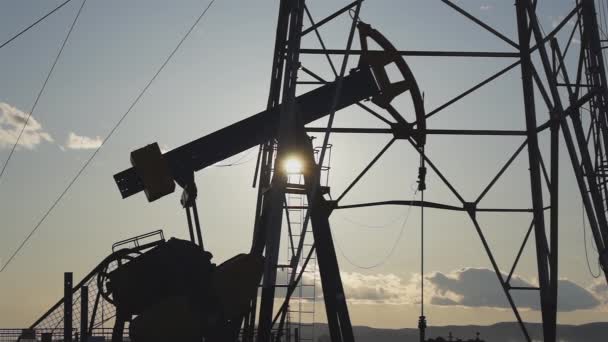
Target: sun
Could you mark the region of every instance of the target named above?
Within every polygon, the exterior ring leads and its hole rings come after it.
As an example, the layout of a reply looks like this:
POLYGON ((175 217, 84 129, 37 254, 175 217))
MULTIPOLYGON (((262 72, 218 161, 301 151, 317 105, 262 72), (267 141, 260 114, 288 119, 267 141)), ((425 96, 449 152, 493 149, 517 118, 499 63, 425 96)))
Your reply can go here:
POLYGON ((283 167, 285 172, 289 175, 300 174, 302 173, 303 167, 302 161, 298 158, 294 156, 288 156, 283 163, 283 167))

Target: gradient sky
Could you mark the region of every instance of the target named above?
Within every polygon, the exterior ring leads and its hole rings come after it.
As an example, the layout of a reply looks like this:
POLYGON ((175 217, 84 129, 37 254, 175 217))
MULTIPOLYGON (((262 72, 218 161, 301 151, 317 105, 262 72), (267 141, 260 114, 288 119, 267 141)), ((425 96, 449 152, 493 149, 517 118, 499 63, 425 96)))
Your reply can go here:
MULTIPOLYGON (((63 271, 73 271, 77 281, 110 252, 112 242, 161 228, 166 236, 187 237, 185 219, 179 203, 180 190, 150 205, 141 194, 122 201, 111 176, 129 166, 130 151, 156 141, 164 149, 174 148, 262 110, 266 104, 276 23, 277 1, 218 0, 99 155, 28 244, 0 276, 0 327, 27 326, 61 296, 63 271)), ((157 0, 89 0, 34 114, 31 128, 14 156, 0 184, 0 265, 4 263, 62 190, 132 102, 204 7, 206 0, 161 1, 157 0)), ((335 212, 331 221, 354 324, 382 327, 415 327, 418 312, 415 276, 419 271, 419 209, 412 209, 402 235, 400 230, 409 210, 403 206, 335 212), (395 253, 385 257, 394 244, 395 253), (374 269, 360 268, 379 263, 374 269)), ((490 263, 467 215, 429 210, 426 216, 426 242, 429 300, 436 299, 426 307, 430 325, 489 323, 514 319, 501 300, 487 304, 479 303, 481 291, 488 298, 502 298, 496 277, 488 271, 490 263)), ((510 47, 436 0, 367 0, 362 7, 361 18, 379 30, 400 49, 510 51, 510 47)), ((256 189, 251 189, 255 151, 231 158, 248 162, 233 167, 209 168, 198 173, 199 203, 206 247, 212 251, 218 263, 250 248, 256 189)), ((561 160, 561 198, 560 275, 564 280, 559 322, 574 324, 605 319, 607 293, 589 274, 584 255, 581 202, 565 152, 561 160)), ((28 113, 80 3, 75 0, 47 20, 0 51, 0 113, 28 113)), ((426 149, 430 157, 467 200, 473 200, 523 140, 518 138, 431 136, 426 149)), ((461 128, 524 129, 519 67, 502 78, 428 120, 428 128, 461 128)), ((424 93, 426 110, 431 110, 515 60, 420 58, 406 58, 424 93)), ((343 204, 392 199, 411 199, 418 166, 417 154, 404 141, 398 141, 354 190, 344 199, 343 204)), ((391 137, 334 135, 330 186, 336 196, 391 137)), ((532 215, 513 215, 482 215, 478 216, 503 272, 508 272, 532 215)), ((484 207, 526 207, 531 206, 526 156, 524 152, 480 205, 484 207)), ((0 3, 0 41, 4 41, 61 2, 48 0, 5 0, 0 3)), ((513 1, 485 0, 461 0, 457 3, 515 40, 517 36, 513 1)), ((546 32, 571 9, 572 0, 540 0, 538 13, 546 32)), ((379 121, 351 107, 338 113, 335 126, 383 127, 379 121)), ((348 31, 348 17, 343 16, 322 30, 328 48, 344 48, 348 31)), ((440 180, 430 171, 425 200, 459 205, 440 180)), ((528 247, 516 272, 521 283, 534 284, 536 274, 534 250, 528 247)), ((350 1, 307 1, 317 21, 350 1)), ((302 57, 302 64, 331 80, 330 70, 322 57, 302 57)), ((540 320, 535 299, 521 296, 526 320, 540 320)), ((11 139, 0 140, 0 160, 7 158, 11 139)), ((0 121, 0 133, 11 138, 11 121, 0 121)), ((539 123, 547 119, 547 111, 537 99, 539 123)), ((302 45, 317 48, 313 35, 307 36, 302 45)), ((406 100, 397 103, 407 110, 406 100)))

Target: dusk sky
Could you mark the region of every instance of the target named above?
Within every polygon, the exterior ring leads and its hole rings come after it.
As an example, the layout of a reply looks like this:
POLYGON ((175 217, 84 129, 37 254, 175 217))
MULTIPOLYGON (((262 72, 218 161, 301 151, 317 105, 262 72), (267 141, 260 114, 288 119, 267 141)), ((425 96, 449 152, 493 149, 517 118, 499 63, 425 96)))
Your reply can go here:
MULTIPOLYGON (((170 150, 263 110, 266 106, 279 1, 217 0, 158 78, 41 227, 0 276, 0 327, 28 326, 61 297, 63 272, 72 271, 77 282, 110 253, 113 242, 162 228, 166 237, 188 238, 187 222, 179 201, 180 191, 150 204, 142 194, 122 200, 112 176, 130 166, 129 152, 156 141, 163 150, 170 150)), ((0 180, 0 268, 7 260, 117 122, 209 2, 205 0, 88 0, 4 176, 0 180)), ((330 217, 353 324, 395 328, 416 326, 419 312, 420 209, 392 206, 337 211, 330 217)), ((425 211, 427 291, 425 297, 429 325, 484 324, 515 320, 476 232, 465 212, 425 211)), ((363 5, 360 18, 384 34, 397 48, 405 50, 494 51, 515 52, 509 46, 437 0, 367 0, 363 5)), ((0 162, 6 161, 25 114, 29 112, 81 2, 75 0, 0 51, 0 162)), ((196 174, 205 246, 219 263, 250 248, 257 190, 251 187, 257 148, 228 159, 223 163, 240 162, 233 167, 210 167, 196 174)), ((559 323, 572 324, 606 320, 608 293, 605 281, 591 277, 585 258, 581 201, 564 145, 562 149, 560 173, 560 279, 559 323)), ((426 149, 428 155, 466 200, 474 200, 524 139, 520 137, 465 137, 429 136, 426 149)), ((429 128, 494 129, 525 129, 519 67, 426 121, 429 128)), ((426 110, 431 110, 508 65, 516 59, 406 57, 424 95, 426 110)), ((413 199, 419 156, 407 142, 398 140, 340 204, 413 199)), ((331 192, 336 197, 392 137, 373 135, 332 135, 331 192)), ((479 220, 503 272, 508 273, 531 219, 531 214, 479 214, 479 220)), ((482 208, 531 208, 527 153, 526 149, 480 204, 482 208)), ((0 5, 0 44, 62 2, 53 0, 1 0, 0 5)), ((460 0, 456 2, 512 39, 517 40, 514 1, 494 0, 460 0)), ((538 15, 546 33, 572 9, 573 0, 539 0, 538 15)), ((334 127, 385 127, 382 122, 353 106, 337 113, 334 127)), ((321 30, 328 48, 345 48, 350 20, 345 14, 321 30)), ((517 284, 536 284, 535 244, 532 238, 515 273, 517 284)), ((424 199, 459 206, 459 202, 430 169, 424 199)), ((316 21, 351 2, 341 0, 309 0, 308 5, 316 21)), ((538 298, 528 293, 516 297, 525 320, 540 321, 538 298)), ((334 78, 323 56, 302 56, 302 65, 330 80, 334 78)), ((598 272, 597 255, 587 234, 592 270, 598 272)), ((539 96, 537 102, 539 123, 549 118, 539 96)), ((303 47, 319 47, 313 34, 303 39, 303 47)), ((318 305, 316 320, 324 321, 324 310, 318 305)), ((407 112, 408 102, 400 98, 396 104, 407 112)), ((548 135, 541 135, 541 149, 547 148, 548 135)), ((359 58, 351 56, 349 68, 355 67, 359 58)), ((300 94, 315 87, 301 86, 300 94)), ((323 127, 323 119, 309 126, 323 127)), ((579 53, 575 42, 571 56, 579 53)))

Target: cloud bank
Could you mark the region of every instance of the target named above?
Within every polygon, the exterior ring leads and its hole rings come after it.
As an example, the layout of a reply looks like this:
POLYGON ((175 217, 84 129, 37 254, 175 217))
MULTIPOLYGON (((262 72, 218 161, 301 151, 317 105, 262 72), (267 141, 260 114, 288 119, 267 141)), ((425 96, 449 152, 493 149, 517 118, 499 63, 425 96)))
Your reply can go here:
MULTIPOLYGON (((438 272, 426 277, 433 291, 430 298, 431 304, 446 306, 459 305, 457 306, 474 307, 509 308, 509 304, 499 284, 495 273, 491 270, 483 268, 467 268, 446 274, 438 272)), ((559 291, 558 298, 558 310, 564 312, 597 308, 601 303, 601 299, 591 291, 567 279, 561 279, 558 284, 559 291)), ((518 307, 536 310, 540 310, 539 296, 537 291, 510 291, 518 307)), ((518 287, 536 287, 537 285, 518 276, 514 276, 511 280, 511 286, 518 287)))
MULTIPOLYGON (((504 309, 510 308, 509 304, 493 270, 485 268, 465 268, 447 273, 437 272, 425 275, 425 301, 432 305, 443 306, 455 306, 475 308, 483 307, 487 308, 504 309)), ((346 295, 350 304, 385 304, 392 305, 419 304, 420 296, 420 280, 419 275, 414 275, 409 279, 403 279, 394 274, 380 274, 370 275, 353 272, 345 272, 341 274, 346 295)), ((608 287, 604 281, 591 284, 589 288, 585 288, 567 279, 561 279, 559 283, 558 311, 567 312, 578 310, 598 309, 603 305, 608 303, 608 287)), ((513 290, 511 293, 519 309, 540 310, 539 293, 535 291, 519 291, 513 290)), ((304 276, 304 283, 309 284, 316 283, 315 293, 317 297, 322 297, 322 291, 319 276, 314 277, 310 274, 304 276)), ((513 276, 510 285, 520 287, 537 287, 534 282, 519 276, 513 276)))
POLYGON ((28 114, 4 102, 0 102, 0 149, 13 147, 22 129, 23 131, 18 143, 18 147, 23 147, 30 150, 34 149, 38 145, 44 142, 53 142, 54 140, 50 134, 44 130, 41 124, 32 116, 27 120, 28 115, 28 114), (27 125, 24 130, 23 126, 27 121, 27 125))

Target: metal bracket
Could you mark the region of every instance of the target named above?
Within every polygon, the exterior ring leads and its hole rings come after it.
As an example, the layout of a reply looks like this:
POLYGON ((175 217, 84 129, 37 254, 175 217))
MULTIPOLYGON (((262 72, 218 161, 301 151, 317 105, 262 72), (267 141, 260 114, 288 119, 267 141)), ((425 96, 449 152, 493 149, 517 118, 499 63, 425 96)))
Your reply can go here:
POLYGON ((335 200, 327 200, 323 199, 321 205, 321 206, 323 209, 325 214, 329 217, 334 210, 338 207, 338 202, 335 200))
POLYGON ((473 218, 477 217, 476 216, 477 208, 476 209, 477 205, 475 202, 465 202, 463 205, 463 207, 468 214, 473 218))
POLYGON ((406 140, 415 135, 414 129, 411 124, 396 123, 392 123, 391 125, 391 129, 395 138, 395 139, 399 139, 406 140))

